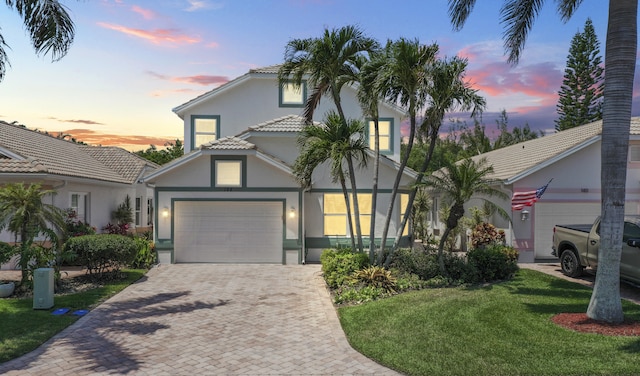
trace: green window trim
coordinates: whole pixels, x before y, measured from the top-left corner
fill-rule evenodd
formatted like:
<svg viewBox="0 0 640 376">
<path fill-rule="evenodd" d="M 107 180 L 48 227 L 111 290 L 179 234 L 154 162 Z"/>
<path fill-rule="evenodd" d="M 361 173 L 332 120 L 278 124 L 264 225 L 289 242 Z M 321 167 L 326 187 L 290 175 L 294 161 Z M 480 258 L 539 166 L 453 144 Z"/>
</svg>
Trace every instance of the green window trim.
<svg viewBox="0 0 640 376">
<path fill-rule="evenodd" d="M 191 147 L 190 151 L 202 146 L 196 142 L 196 138 L 199 134 L 201 135 L 205 135 L 209 134 L 214 136 L 214 141 L 220 138 L 220 115 L 191 115 L 191 122 L 190 126 L 191 130 Z M 216 124 L 215 125 L 215 132 L 196 132 L 196 122 L 201 119 L 215 120 Z"/>
<path fill-rule="evenodd" d="M 279 85 L 279 107 L 299 108 L 303 108 L 307 100 L 307 84 L 306 80 L 303 80 L 300 87 L 301 91 L 301 100 L 293 102 L 294 101 L 288 101 L 284 98 L 286 97 L 285 92 L 285 85 L 290 86 L 294 81 L 288 81 L 283 85 Z"/>
<path fill-rule="evenodd" d="M 395 125 L 394 118 L 388 117 L 382 117 L 378 118 L 379 122 L 389 122 L 389 130 L 388 134 L 380 134 L 380 140 L 382 145 L 383 138 L 386 138 L 388 143 L 388 148 L 381 147 L 380 153 L 384 155 L 390 155 L 394 154 L 394 143 Z M 366 124 L 365 131 L 367 143 L 372 151 L 374 150 L 373 137 L 372 133 L 374 125 L 372 118 L 366 118 Z"/>
<path fill-rule="evenodd" d="M 247 156 L 211 156 L 211 187 L 221 189 L 246 188 L 247 184 Z M 240 174 L 240 179 L 241 181 L 239 185 L 221 185 L 217 184 L 217 171 L 216 166 L 219 161 L 225 162 L 226 161 L 236 162 L 240 162 L 241 169 Z"/>
</svg>

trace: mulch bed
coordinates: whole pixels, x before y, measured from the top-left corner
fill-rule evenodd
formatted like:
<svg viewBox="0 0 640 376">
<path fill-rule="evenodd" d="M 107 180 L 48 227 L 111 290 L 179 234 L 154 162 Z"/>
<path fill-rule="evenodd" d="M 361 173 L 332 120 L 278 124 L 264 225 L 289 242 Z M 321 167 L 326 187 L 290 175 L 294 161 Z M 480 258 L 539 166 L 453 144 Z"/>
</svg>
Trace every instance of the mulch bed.
<svg viewBox="0 0 640 376">
<path fill-rule="evenodd" d="M 584 313 L 561 313 L 552 317 L 552 321 L 558 325 L 571 330 L 583 333 L 594 333 L 609 336 L 640 336 L 640 322 L 626 318 L 623 323 L 617 324 L 612 324 L 591 319 Z"/>
</svg>

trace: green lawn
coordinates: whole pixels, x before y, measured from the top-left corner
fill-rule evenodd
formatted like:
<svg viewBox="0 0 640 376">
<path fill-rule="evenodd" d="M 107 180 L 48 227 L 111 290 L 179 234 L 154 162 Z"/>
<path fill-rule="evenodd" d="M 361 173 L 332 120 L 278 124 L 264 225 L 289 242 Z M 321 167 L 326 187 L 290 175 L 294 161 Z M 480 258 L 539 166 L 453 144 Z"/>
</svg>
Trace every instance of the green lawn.
<svg viewBox="0 0 640 376">
<path fill-rule="evenodd" d="M 586 312 L 592 290 L 584 286 L 531 270 L 522 269 L 512 281 L 481 287 L 465 288 L 429 289 L 402 294 L 394 297 L 357 306 L 339 308 L 339 315 L 344 330 L 352 346 L 367 356 L 391 368 L 410 375 L 640 375 L 640 337 L 611 337 L 573 332 L 555 325 L 549 320 L 554 314 L 564 312 Z M 640 321 L 640 306 L 624 301 L 623 307 L 626 316 Z"/>
<path fill-rule="evenodd" d="M 64 307 L 74 310 L 81 309 L 90 309 L 119 292 L 132 283 L 140 279 L 147 272 L 143 270 L 125 270 L 126 279 L 110 283 L 102 287 L 75 294 L 54 297 L 55 307 L 50 310 L 33 310 L 33 298 L 15 299 L 0 299 L 0 363 L 10 360 L 31 351 L 79 318 L 68 314 L 59 316 L 51 315 L 53 309 Z"/>
</svg>

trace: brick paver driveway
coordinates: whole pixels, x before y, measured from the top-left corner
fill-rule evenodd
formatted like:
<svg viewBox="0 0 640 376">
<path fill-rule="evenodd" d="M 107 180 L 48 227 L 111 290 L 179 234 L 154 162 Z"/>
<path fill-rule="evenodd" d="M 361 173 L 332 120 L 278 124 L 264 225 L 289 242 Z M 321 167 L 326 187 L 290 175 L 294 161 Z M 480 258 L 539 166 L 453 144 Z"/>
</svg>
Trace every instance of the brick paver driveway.
<svg viewBox="0 0 640 376">
<path fill-rule="evenodd" d="M 46 375 L 121 374 L 144 375 L 263 374 L 321 375 L 366 374 L 397 374 L 356 352 L 348 344 L 321 278 L 319 266 L 177 264 L 161 266 L 150 271 L 145 278 L 98 307 L 33 352 L 12 361 L 0 365 L 0 374 L 17 375 Z"/>
</svg>

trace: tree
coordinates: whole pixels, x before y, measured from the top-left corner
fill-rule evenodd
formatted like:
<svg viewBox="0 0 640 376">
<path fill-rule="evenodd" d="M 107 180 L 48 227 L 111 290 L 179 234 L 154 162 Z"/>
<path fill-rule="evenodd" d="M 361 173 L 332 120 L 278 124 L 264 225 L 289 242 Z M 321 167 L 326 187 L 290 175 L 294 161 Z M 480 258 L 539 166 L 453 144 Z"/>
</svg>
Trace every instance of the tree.
<svg viewBox="0 0 640 376">
<path fill-rule="evenodd" d="M 570 48 L 562 86 L 559 92 L 559 100 L 557 106 L 557 111 L 560 116 L 556 121 L 556 130 L 560 131 L 602 119 L 602 104 L 604 69 L 601 65 L 602 61 L 599 48 L 599 44 L 591 19 L 586 20 L 583 33 L 577 32 L 572 40 Z"/>
<path fill-rule="evenodd" d="M 301 150 L 299 155 L 294 163 L 293 170 L 294 175 L 302 187 L 306 188 L 310 186 L 313 172 L 318 166 L 326 162 L 330 163 L 330 169 L 333 182 L 340 182 L 346 204 L 347 220 L 351 236 L 352 249 L 356 249 L 350 202 L 346 181 L 346 175 L 344 169 L 344 161 L 355 160 L 363 167 L 367 164 L 367 147 L 364 137 L 364 126 L 360 121 L 350 120 L 344 125 L 339 116 L 334 112 L 330 112 L 327 116 L 324 124 L 314 123 L 305 126 L 300 133 L 298 140 Z M 349 170 L 348 175 L 353 176 L 354 172 Z M 355 215 L 359 215 L 356 211 Z"/>
<path fill-rule="evenodd" d="M 374 160 L 371 205 L 371 214 L 369 234 L 369 255 L 370 263 L 374 265 L 376 248 L 375 239 L 375 231 L 377 207 L 377 200 L 379 173 L 380 150 L 379 119 L 379 110 L 378 105 L 381 98 L 380 86 L 376 83 L 379 73 L 386 63 L 385 54 L 374 53 L 361 69 L 359 81 L 360 85 L 358 89 L 358 99 L 362 107 L 364 116 L 373 119 L 374 129 Z"/>
<path fill-rule="evenodd" d="M 73 42 L 75 34 L 73 23 L 64 6 L 58 0 L 6 0 L 7 6 L 11 9 L 15 10 L 22 17 L 26 31 L 28 32 L 33 46 L 38 55 L 45 54 L 51 54 L 52 61 L 57 61 L 66 55 Z M 9 64 L 8 56 L 5 50 L 8 46 L 0 33 L 0 82 L 4 79 L 6 69 Z"/>
<path fill-rule="evenodd" d="M 384 53 L 385 64 L 379 71 L 376 85 L 382 96 L 393 103 L 398 103 L 406 110 L 409 120 L 410 129 L 405 151 L 400 163 L 393 185 L 380 244 L 381 248 L 378 257 L 378 263 L 381 265 L 386 243 L 394 206 L 400 182 L 411 152 L 417 131 L 417 114 L 426 101 L 427 89 L 431 82 L 429 71 L 430 67 L 435 61 L 439 49 L 436 44 L 428 45 L 423 45 L 417 40 L 409 40 L 401 38 L 396 42 L 387 42 Z"/>
<path fill-rule="evenodd" d="M 505 109 L 503 109 L 499 117 L 496 121 L 500 133 L 493 145 L 493 149 L 499 149 L 511 145 L 545 136 L 542 130 L 536 131 L 531 130 L 529 124 L 525 123 L 524 128 L 514 127 L 512 133 L 508 129 L 508 117 Z"/>
<path fill-rule="evenodd" d="M 155 145 L 150 145 L 150 147 L 145 150 L 136 151 L 135 154 L 139 156 L 155 163 L 161 165 L 165 164 L 184 155 L 184 147 L 182 142 L 178 139 L 176 139 L 175 142 L 166 142 L 164 145 L 165 149 L 159 151 Z"/>
<path fill-rule="evenodd" d="M 481 158 L 477 162 L 469 158 L 457 163 L 450 164 L 442 170 L 430 175 L 426 179 L 426 185 L 441 195 L 448 204 L 448 214 L 445 223 L 445 229 L 440 239 L 438 250 L 438 260 L 441 272 L 445 277 L 447 274 L 443 258 L 443 250 L 450 233 L 457 227 L 460 220 L 464 215 L 465 211 L 464 204 L 477 195 L 484 201 L 492 202 L 486 197 L 497 197 L 503 199 L 508 199 L 508 195 L 492 186 L 493 182 L 485 177 L 493 172 L 493 167 L 488 164 L 485 158 Z"/>
<path fill-rule="evenodd" d="M 23 183 L 8 183 L 0 189 L 0 230 L 6 229 L 15 234 L 16 239 L 20 236 L 20 263 L 22 274 L 22 282 L 26 282 L 28 277 L 27 272 L 30 259 L 30 249 L 36 236 L 41 232 L 51 227 L 60 232 L 64 231 L 65 225 L 63 211 L 53 205 L 42 203 L 45 196 L 56 192 L 52 190 L 43 190 L 40 184 L 31 184 L 27 186 Z"/>
<path fill-rule="evenodd" d="M 624 319 L 620 296 L 620 286 L 619 273 L 623 234 L 626 175 L 632 100 L 637 48 L 637 20 L 638 0 L 609 0 L 608 27 L 606 40 L 604 94 L 601 151 L 601 227 L 598 272 L 587 314 L 592 319 L 614 323 L 621 323 Z M 509 56 L 508 62 L 517 63 L 525 44 L 527 35 L 544 1 L 540 0 L 505 0 L 501 13 L 502 23 L 506 25 L 505 38 L 505 48 Z M 449 0 L 449 12 L 454 28 L 460 30 L 475 5 L 475 0 Z M 560 0 L 556 2 L 562 21 L 568 20 L 582 1 L 578 0 Z"/>
<path fill-rule="evenodd" d="M 347 120 L 342 107 L 340 93 L 343 86 L 358 81 L 360 69 L 370 54 L 374 53 L 379 47 L 375 40 L 365 36 L 361 30 L 353 26 L 346 26 L 339 29 L 325 30 L 321 38 L 294 39 L 289 41 L 285 49 L 285 61 L 279 70 L 278 77 L 281 87 L 290 81 L 297 87 L 301 87 L 303 78 L 307 77 L 307 82 L 313 88 L 305 104 L 304 115 L 308 123 L 312 122 L 314 112 L 324 95 L 329 95 L 333 100 L 340 120 L 344 127 L 348 127 Z M 358 250 L 363 253 L 362 235 L 360 227 L 359 209 L 355 176 L 350 175 L 352 198 L 355 215 L 356 230 L 358 241 Z M 346 162 L 350 173 L 355 170 L 353 166 L 353 161 L 347 158 Z"/>
<path fill-rule="evenodd" d="M 420 184 L 431 162 L 436 143 L 439 138 L 439 132 L 446 113 L 453 110 L 467 111 L 471 110 L 472 117 L 483 111 L 486 106 L 486 100 L 478 94 L 476 90 L 471 88 L 471 84 L 464 80 L 468 60 L 456 57 L 448 59 L 437 60 L 430 68 L 431 83 L 427 88 L 427 107 L 420 128 L 420 134 L 427 135 L 429 142 L 429 147 L 415 183 Z M 397 231 L 395 240 L 390 253 L 385 262 L 385 267 L 391 263 L 391 257 L 400 244 L 400 239 L 408 220 L 411 210 L 406 210 Z M 409 194 L 407 207 L 412 208 L 416 195 L 416 187 Z"/>
</svg>

